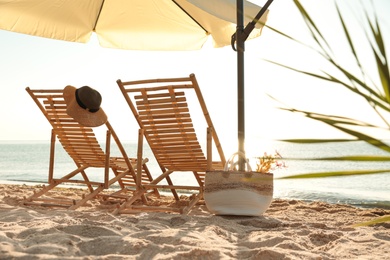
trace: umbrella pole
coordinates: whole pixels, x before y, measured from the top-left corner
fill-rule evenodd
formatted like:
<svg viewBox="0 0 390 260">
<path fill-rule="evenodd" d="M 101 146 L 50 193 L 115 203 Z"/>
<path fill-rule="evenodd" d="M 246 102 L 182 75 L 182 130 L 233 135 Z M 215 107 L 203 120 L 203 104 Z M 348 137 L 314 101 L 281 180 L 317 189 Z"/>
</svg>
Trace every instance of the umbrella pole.
<svg viewBox="0 0 390 260">
<path fill-rule="evenodd" d="M 273 1 L 274 0 L 267 0 L 266 4 L 262 8 L 256 16 L 251 23 L 250 23 L 244 28 L 244 11 L 243 0 L 236 0 L 237 18 L 237 26 L 235 35 L 232 36 L 232 45 L 233 49 L 237 51 L 237 81 L 238 113 L 238 151 L 240 155 L 238 161 L 238 171 L 245 171 L 246 154 L 245 153 L 245 103 L 244 96 L 245 98 L 244 77 L 244 61 L 245 41 L 261 17 L 268 8 Z M 234 41 L 236 44 L 237 48 L 234 47 Z"/>
<path fill-rule="evenodd" d="M 245 117 L 244 82 L 244 57 L 245 41 L 242 35 L 244 31 L 244 19 L 243 12 L 244 14 L 243 0 L 237 0 L 237 27 L 236 36 L 237 58 L 237 80 L 238 114 L 238 150 L 242 156 L 239 156 L 238 167 L 238 171 L 244 171 L 245 169 Z"/>
</svg>

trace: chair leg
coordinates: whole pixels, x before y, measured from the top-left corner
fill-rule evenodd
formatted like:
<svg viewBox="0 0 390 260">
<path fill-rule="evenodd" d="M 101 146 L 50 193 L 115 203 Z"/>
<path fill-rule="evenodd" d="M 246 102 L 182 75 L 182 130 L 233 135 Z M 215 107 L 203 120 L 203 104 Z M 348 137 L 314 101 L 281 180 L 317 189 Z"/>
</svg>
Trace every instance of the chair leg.
<svg viewBox="0 0 390 260">
<path fill-rule="evenodd" d="M 148 167 L 147 167 L 146 163 L 147 162 L 143 163 L 143 169 L 148 178 L 150 182 L 154 180 L 153 179 Z M 160 194 L 157 188 L 154 188 L 152 193 L 158 198 L 160 198 Z"/>
<path fill-rule="evenodd" d="M 135 191 L 135 192 L 131 198 L 120 205 L 114 210 L 113 214 L 116 215 L 120 214 L 122 210 L 131 206 L 136 200 L 141 199 L 141 197 L 145 195 L 146 191 L 146 189 L 140 189 L 142 190 Z"/>
<path fill-rule="evenodd" d="M 184 207 L 181 211 L 181 214 L 183 214 L 187 215 L 192 209 L 196 204 L 197 203 L 203 198 L 203 189 L 201 189 L 199 193 L 200 194 L 198 194 L 190 201 L 188 206 Z"/>
<path fill-rule="evenodd" d="M 106 135 L 106 146 L 105 155 L 106 153 L 105 161 L 104 178 L 104 188 L 107 189 L 108 189 L 109 185 L 109 178 L 110 160 L 110 155 L 111 139 L 111 135 L 110 130 L 107 130 Z"/>
<path fill-rule="evenodd" d="M 90 182 L 88 177 L 84 170 L 81 170 L 81 174 L 83 177 L 83 178 L 87 184 L 86 184 L 90 192 L 93 192 L 94 190 L 91 184 L 88 183 Z"/>
<path fill-rule="evenodd" d="M 25 201 L 31 202 L 32 201 L 37 198 L 38 198 L 47 192 L 56 187 L 59 183 L 57 183 L 53 181 L 50 185 L 46 186 L 38 192 L 33 194 L 33 195 L 25 199 Z"/>
<path fill-rule="evenodd" d="M 176 201 L 179 201 L 180 199 L 175 189 L 171 189 L 171 191 Z M 173 186 L 173 183 L 170 177 L 168 175 L 166 178 L 168 184 Z"/>
<path fill-rule="evenodd" d="M 65 182 L 77 174 L 80 173 L 85 175 L 85 174 L 84 170 L 89 167 L 87 166 L 82 166 L 68 174 L 64 176 L 60 179 L 52 179 L 51 183 L 29 197 L 25 199 L 25 204 L 32 204 L 34 200 L 40 200 L 39 197 L 40 197 L 56 187 L 63 182 Z M 60 206 L 61 200 L 57 200 L 55 203 L 56 206 Z M 97 192 L 93 190 L 92 185 L 89 184 L 88 186 L 91 186 L 92 190 L 89 189 L 90 193 L 95 192 Z M 67 200 L 62 200 L 63 202 Z M 63 205 L 61 205 L 61 206 L 65 206 Z"/>
<path fill-rule="evenodd" d="M 48 184 L 52 183 L 54 172 L 54 166 L 55 148 L 56 136 L 53 129 L 52 128 L 51 135 L 50 153 L 49 169 Z"/>
<path fill-rule="evenodd" d="M 77 209 L 79 207 L 83 205 L 89 200 L 93 198 L 99 193 L 103 190 L 104 190 L 104 186 L 103 185 L 99 185 L 95 190 L 87 195 L 82 199 L 80 200 L 72 206 L 68 208 L 71 210 Z"/>
</svg>

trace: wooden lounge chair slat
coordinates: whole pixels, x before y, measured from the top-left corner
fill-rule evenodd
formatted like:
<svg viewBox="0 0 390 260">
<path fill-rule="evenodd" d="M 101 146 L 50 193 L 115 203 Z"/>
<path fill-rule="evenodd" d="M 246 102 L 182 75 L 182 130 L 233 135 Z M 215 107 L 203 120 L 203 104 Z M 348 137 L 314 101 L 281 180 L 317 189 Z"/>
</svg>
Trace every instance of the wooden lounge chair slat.
<svg viewBox="0 0 390 260">
<path fill-rule="evenodd" d="M 186 145 L 189 144 L 199 144 L 195 138 L 191 136 L 189 136 L 185 139 L 178 137 L 156 137 L 152 139 L 151 138 L 150 145 L 162 145 L 162 144 L 166 146 L 178 145 L 182 145 L 184 141 L 185 143 L 186 141 Z"/>
<path fill-rule="evenodd" d="M 183 108 L 175 111 L 166 109 L 165 110 L 153 111 L 140 111 L 140 120 L 144 121 L 151 120 L 156 120 L 161 119 L 159 120 L 166 119 L 178 119 L 182 118 L 187 119 L 185 118 L 190 118 L 190 115 L 187 108 Z"/>
<path fill-rule="evenodd" d="M 179 149 L 181 150 L 173 149 L 169 150 L 159 149 L 155 149 L 156 152 L 160 152 L 161 156 L 156 156 L 162 159 L 163 158 L 169 157 L 174 158 L 178 158 L 180 157 L 184 159 L 193 158 L 194 158 L 196 154 L 198 158 L 204 158 L 204 155 L 201 149 L 198 149 L 194 151 L 192 151 L 189 149 Z"/>
<path fill-rule="evenodd" d="M 166 93 L 166 98 L 155 98 L 151 95 L 148 95 L 147 100 L 142 97 L 138 99 L 136 99 L 136 104 L 139 108 L 141 110 L 148 109 L 146 108 L 151 107 L 157 109 L 161 106 L 166 107 L 171 107 L 172 99 L 170 95 Z M 182 96 L 177 94 L 175 96 L 175 107 L 187 107 L 186 99 L 184 96 L 184 92 Z"/>
<path fill-rule="evenodd" d="M 169 139 L 173 139 L 182 138 L 182 140 L 193 140 L 194 137 L 197 141 L 197 137 L 195 133 L 195 132 L 191 133 L 187 133 L 186 136 L 184 136 L 180 133 L 166 134 L 160 134 L 156 135 L 150 134 L 149 138 L 151 139 L 149 140 L 156 140 L 160 139 L 162 140 Z"/>
<path fill-rule="evenodd" d="M 63 128 L 59 128 L 55 130 L 59 133 L 61 133 L 73 135 L 81 135 L 94 136 L 93 130 L 92 132 L 91 129 L 86 129 L 80 128 L 82 129 L 78 129 L 75 127 L 67 127 Z"/>
<path fill-rule="evenodd" d="M 204 159 L 204 157 L 201 151 L 196 152 L 188 153 L 184 150 L 177 152 L 170 152 L 168 151 L 163 153 L 162 151 L 160 156 L 157 157 L 162 160 L 162 159 L 169 158 L 172 160 L 178 160 L 178 158 L 182 158 L 182 160 L 187 160 L 191 159 L 193 160 L 200 159 Z"/>
<path fill-rule="evenodd" d="M 179 122 L 180 126 L 177 125 L 179 124 L 162 124 L 156 123 L 158 124 L 153 124 L 149 123 L 145 125 L 145 130 L 152 130 L 159 131 L 161 128 L 162 130 L 169 129 L 176 129 L 179 127 L 180 132 L 186 131 L 190 132 L 194 132 L 193 125 L 192 123 L 185 123 Z M 178 131 L 173 131 L 176 132 Z"/>
<path fill-rule="evenodd" d="M 73 122 L 72 122 L 68 120 L 60 120 L 60 122 L 57 121 L 59 120 L 52 120 L 54 126 L 59 125 L 57 126 L 61 126 L 65 128 L 75 128 L 79 127 L 78 125 Z"/>
<path fill-rule="evenodd" d="M 191 123 L 192 125 L 192 121 L 190 117 L 186 117 L 176 118 L 169 117 L 165 119 L 163 119 L 146 117 L 141 119 L 144 119 L 142 120 L 145 126 L 154 125 L 174 124 L 181 123 Z M 153 121 L 145 120 L 145 119 L 153 119 Z"/>
<path fill-rule="evenodd" d="M 181 132 L 181 129 L 165 129 L 156 130 L 155 129 L 151 130 L 145 131 L 145 134 L 151 135 L 166 134 L 172 134 L 177 133 L 184 134 L 190 132 L 190 133 L 195 131 L 192 129 L 183 129 Z M 183 140 L 185 140 L 184 137 Z"/>
<path fill-rule="evenodd" d="M 80 150 L 80 151 L 84 150 L 89 151 L 102 151 L 100 145 L 97 143 L 90 141 L 92 142 L 69 141 L 71 140 L 60 140 L 64 143 L 64 147 L 70 147 L 75 150 Z"/>
<path fill-rule="evenodd" d="M 69 131 L 72 132 L 89 133 L 94 133 L 90 130 L 92 129 L 84 128 L 80 128 L 80 126 L 76 124 L 72 123 L 67 123 L 69 122 L 62 120 L 64 121 L 58 122 L 58 120 L 53 121 L 54 126 L 55 125 L 58 125 L 62 127 L 57 130 L 60 131 L 65 132 Z"/>
<path fill-rule="evenodd" d="M 138 108 L 140 112 L 140 114 L 151 113 L 162 113 L 166 114 L 175 113 L 181 113 L 188 112 L 188 108 L 186 104 L 178 103 L 175 104 L 173 108 L 172 109 L 172 104 L 162 103 L 161 104 L 145 105 L 142 106 Z"/>
<path fill-rule="evenodd" d="M 183 91 L 177 91 L 173 93 L 162 92 L 153 94 L 138 95 L 134 95 L 134 98 L 136 101 L 136 105 L 147 103 L 148 102 L 141 103 L 137 103 L 138 102 L 142 102 L 138 100 L 152 100 L 156 98 L 163 98 L 175 96 L 176 97 L 185 96 L 185 92 Z M 156 90 L 150 87 L 150 92 L 148 93 L 154 93 L 152 92 Z M 167 86 L 163 87 L 161 87 L 160 90 L 166 90 Z M 143 89 L 141 88 L 140 88 L 136 90 L 135 89 L 133 90 L 138 92 Z"/>
<path fill-rule="evenodd" d="M 168 140 L 170 141 L 164 140 L 158 140 L 151 142 L 149 145 L 156 151 L 162 151 L 172 148 L 170 147 L 174 147 L 174 149 L 177 149 L 179 147 L 183 147 L 182 143 L 180 143 L 180 140 Z M 195 141 L 187 140 L 185 147 L 202 149 L 201 148 Z M 166 149 L 160 149 L 158 148 L 162 146 L 166 147 L 164 148 Z M 185 150 L 189 150 L 191 149 L 187 149 Z"/>
</svg>

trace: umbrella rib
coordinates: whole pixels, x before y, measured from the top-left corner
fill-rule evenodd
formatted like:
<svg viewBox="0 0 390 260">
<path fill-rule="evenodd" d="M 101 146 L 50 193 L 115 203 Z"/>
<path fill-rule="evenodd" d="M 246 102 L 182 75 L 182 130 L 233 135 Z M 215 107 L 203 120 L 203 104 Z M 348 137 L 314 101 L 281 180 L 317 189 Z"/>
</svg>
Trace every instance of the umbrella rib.
<svg viewBox="0 0 390 260">
<path fill-rule="evenodd" d="M 95 30 L 100 17 L 101 12 L 105 3 L 105 0 L 103 0 L 98 14 L 93 28 L 93 31 L 96 32 Z"/>
<path fill-rule="evenodd" d="M 182 8 L 180 4 L 179 4 L 174 0 L 171 1 L 176 4 L 182 11 L 186 13 L 188 17 L 189 17 L 200 27 L 208 34 L 210 34 L 199 22 L 195 19 L 183 8 Z"/>
</svg>

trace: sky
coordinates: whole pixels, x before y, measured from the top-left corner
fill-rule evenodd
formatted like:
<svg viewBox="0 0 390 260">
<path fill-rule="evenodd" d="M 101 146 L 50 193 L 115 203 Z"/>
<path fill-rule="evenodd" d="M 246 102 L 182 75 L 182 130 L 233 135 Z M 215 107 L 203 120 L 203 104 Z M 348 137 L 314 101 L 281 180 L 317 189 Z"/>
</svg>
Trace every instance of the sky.
<svg viewBox="0 0 390 260">
<path fill-rule="evenodd" d="M 67 42 L 31 36 L 0 30 L 0 108 L 2 120 L 0 134 L 0 140 L 50 140 L 50 126 L 44 117 L 25 90 L 26 86 L 33 89 L 50 88 L 63 88 L 67 85 L 78 87 L 88 85 L 98 90 L 103 96 L 103 107 L 118 135 L 123 140 L 136 140 L 138 128 L 116 84 L 117 78 L 125 81 L 151 78 L 180 77 L 195 73 L 216 129 L 222 143 L 237 144 L 237 55 L 230 46 L 216 49 L 207 44 L 202 50 L 175 52 L 153 52 L 122 50 L 101 48 L 94 36 L 88 44 Z M 245 99 L 246 143 L 261 139 L 269 140 L 293 138 L 343 138 L 347 136 L 331 128 L 298 115 L 278 109 L 279 104 L 267 95 L 271 95 L 289 106 L 301 109 L 310 109 L 331 114 L 336 113 L 375 121 L 375 115 L 358 100 L 354 99 L 343 89 L 276 66 L 265 61 L 267 59 L 309 70 L 318 71 L 325 66 L 314 54 L 286 40 L 265 28 L 259 38 L 246 42 L 245 57 Z M 275 0 L 270 7 L 268 25 L 304 41 L 309 41 L 308 32 L 297 11 L 290 0 Z M 336 44 L 340 36 L 335 29 L 338 25 L 334 10 L 333 1 L 325 0 L 309 1 L 301 1 Z M 375 0 L 379 17 L 384 23 L 386 30 L 390 33 L 390 0 Z M 342 1 L 350 3 L 341 5 L 356 11 L 355 6 L 359 1 Z M 345 56 L 344 62 L 348 65 L 349 56 L 340 49 L 341 57 Z M 266 1 L 252 1 L 261 6 Z"/>
</svg>

